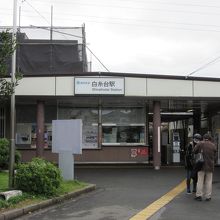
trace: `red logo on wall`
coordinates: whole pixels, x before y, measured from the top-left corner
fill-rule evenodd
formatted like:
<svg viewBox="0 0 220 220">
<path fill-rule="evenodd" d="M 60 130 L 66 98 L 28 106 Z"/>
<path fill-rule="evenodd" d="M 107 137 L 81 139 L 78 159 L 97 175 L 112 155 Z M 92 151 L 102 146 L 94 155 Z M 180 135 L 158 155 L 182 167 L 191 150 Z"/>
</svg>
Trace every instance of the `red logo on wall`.
<svg viewBox="0 0 220 220">
<path fill-rule="evenodd" d="M 148 148 L 146 147 L 143 147 L 139 148 L 132 148 L 131 151 L 131 157 L 134 158 L 138 157 L 139 155 L 139 157 L 144 156 L 148 156 Z"/>
</svg>

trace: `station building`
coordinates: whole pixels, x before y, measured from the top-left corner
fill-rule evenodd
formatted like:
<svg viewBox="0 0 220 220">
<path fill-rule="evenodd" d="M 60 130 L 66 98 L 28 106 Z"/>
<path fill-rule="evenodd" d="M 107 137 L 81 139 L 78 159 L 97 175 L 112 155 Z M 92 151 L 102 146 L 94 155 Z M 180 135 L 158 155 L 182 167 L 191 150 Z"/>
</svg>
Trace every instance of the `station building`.
<svg viewBox="0 0 220 220">
<path fill-rule="evenodd" d="M 207 132 L 212 134 L 214 142 L 219 146 L 220 128 L 220 79 L 216 78 L 189 77 L 168 75 L 139 74 L 108 72 L 89 72 L 86 56 L 86 43 L 84 27 L 78 28 L 56 28 L 50 29 L 45 27 L 32 29 L 23 27 L 19 29 L 18 39 L 17 68 L 24 76 L 15 90 L 16 104 L 16 148 L 21 152 L 23 161 L 28 161 L 37 155 L 41 155 L 49 160 L 57 162 L 59 156 L 51 152 L 52 136 L 52 120 L 61 119 L 82 119 L 83 124 L 82 139 L 83 146 L 82 155 L 75 155 L 75 162 L 79 164 L 148 164 L 152 163 L 155 169 L 159 169 L 162 164 L 183 164 L 183 150 L 195 132 L 203 134 Z M 10 103 L 3 103 L 0 109 L 0 137 L 10 137 Z M 218 157 L 217 164 L 220 164 L 220 152 L 218 149 Z"/>
</svg>

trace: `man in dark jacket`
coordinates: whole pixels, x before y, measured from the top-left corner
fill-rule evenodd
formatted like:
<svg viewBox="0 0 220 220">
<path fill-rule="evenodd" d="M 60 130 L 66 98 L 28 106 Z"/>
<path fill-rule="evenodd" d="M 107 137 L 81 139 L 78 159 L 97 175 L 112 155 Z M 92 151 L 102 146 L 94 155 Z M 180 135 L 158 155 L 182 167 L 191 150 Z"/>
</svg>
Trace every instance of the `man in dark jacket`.
<svg viewBox="0 0 220 220">
<path fill-rule="evenodd" d="M 193 141 L 189 143 L 186 147 L 185 152 L 185 162 L 186 176 L 187 194 L 191 194 L 191 180 L 193 180 L 193 192 L 196 192 L 197 177 L 197 173 L 194 168 L 194 155 L 193 151 L 195 146 L 202 140 L 202 136 L 200 134 L 196 133 L 193 137 Z"/>
<path fill-rule="evenodd" d="M 211 200 L 212 186 L 212 182 L 213 174 L 214 170 L 215 156 L 217 149 L 215 145 L 211 142 L 211 137 L 209 134 L 205 134 L 203 137 L 203 141 L 202 141 L 196 145 L 196 147 L 194 149 L 194 153 L 196 154 L 202 151 L 204 159 L 204 163 L 201 170 L 198 173 L 198 178 L 196 195 L 195 200 L 200 201 L 202 201 L 202 196 L 204 195 L 206 201 L 210 201 Z M 204 193 L 203 190 L 203 186 L 204 188 Z"/>
</svg>

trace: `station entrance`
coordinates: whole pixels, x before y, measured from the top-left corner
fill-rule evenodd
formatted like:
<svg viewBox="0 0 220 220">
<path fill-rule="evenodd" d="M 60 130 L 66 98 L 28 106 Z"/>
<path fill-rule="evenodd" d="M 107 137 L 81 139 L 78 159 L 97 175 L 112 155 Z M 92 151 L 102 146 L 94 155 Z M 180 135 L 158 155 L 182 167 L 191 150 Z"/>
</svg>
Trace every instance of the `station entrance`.
<svg viewBox="0 0 220 220">
<path fill-rule="evenodd" d="M 44 103 L 45 113 L 45 124 L 44 128 L 45 136 L 44 147 L 50 160 L 56 160 L 55 156 L 50 154 L 52 137 L 51 122 L 56 119 L 83 119 L 83 154 L 76 156 L 76 163 L 99 164 L 105 163 L 126 164 L 138 164 L 142 163 L 147 164 L 153 164 L 154 159 L 153 150 L 154 141 L 153 118 L 154 113 L 153 106 L 154 100 L 138 97 L 109 97 L 77 97 L 62 99 L 49 99 Z M 218 103 L 212 100 L 159 100 L 160 104 L 160 132 L 159 141 L 161 153 L 159 158 L 162 165 L 170 165 L 174 164 L 183 165 L 184 161 L 184 151 L 185 147 L 191 140 L 194 133 L 199 133 L 202 135 L 207 132 L 211 132 L 214 141 L 219 145 L 220 135 L 220 116 L 218 116 L 218 109 L 220 109 Z M 32 97 L 31 101 L 23 98 L 19 97 L 16 102 L 17 115 L 16 120 L 16 143 L 17 149 L 23 153 L 25 160 L 29 160 L 33 156 L 36 145 L 36 118 L 37 109 L 36 105 L 37 101 Z M 218 165 L 220 162 L 220 156 L 218 150 Z"/>
</svg>

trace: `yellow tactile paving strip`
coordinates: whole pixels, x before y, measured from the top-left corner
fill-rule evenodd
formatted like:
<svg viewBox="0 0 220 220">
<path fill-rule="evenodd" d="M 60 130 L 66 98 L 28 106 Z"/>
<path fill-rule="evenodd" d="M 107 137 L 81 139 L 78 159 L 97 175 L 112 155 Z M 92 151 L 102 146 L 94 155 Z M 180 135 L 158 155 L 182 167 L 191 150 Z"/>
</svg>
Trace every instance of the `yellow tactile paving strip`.
<svg viewBox="0 0 220 220">
<path fill-rule="evenodd" d="M 145 220 L 149 218 L 159 210 L 167 204 L 172 200 L 179 194 L 185 190 L 186 188 L 186 184 L 185 180 L 178 185 L 170 191 L 154 202 L 141 211 L 131 218 L 129 219 L 132 220 Z"/>
</svg>

